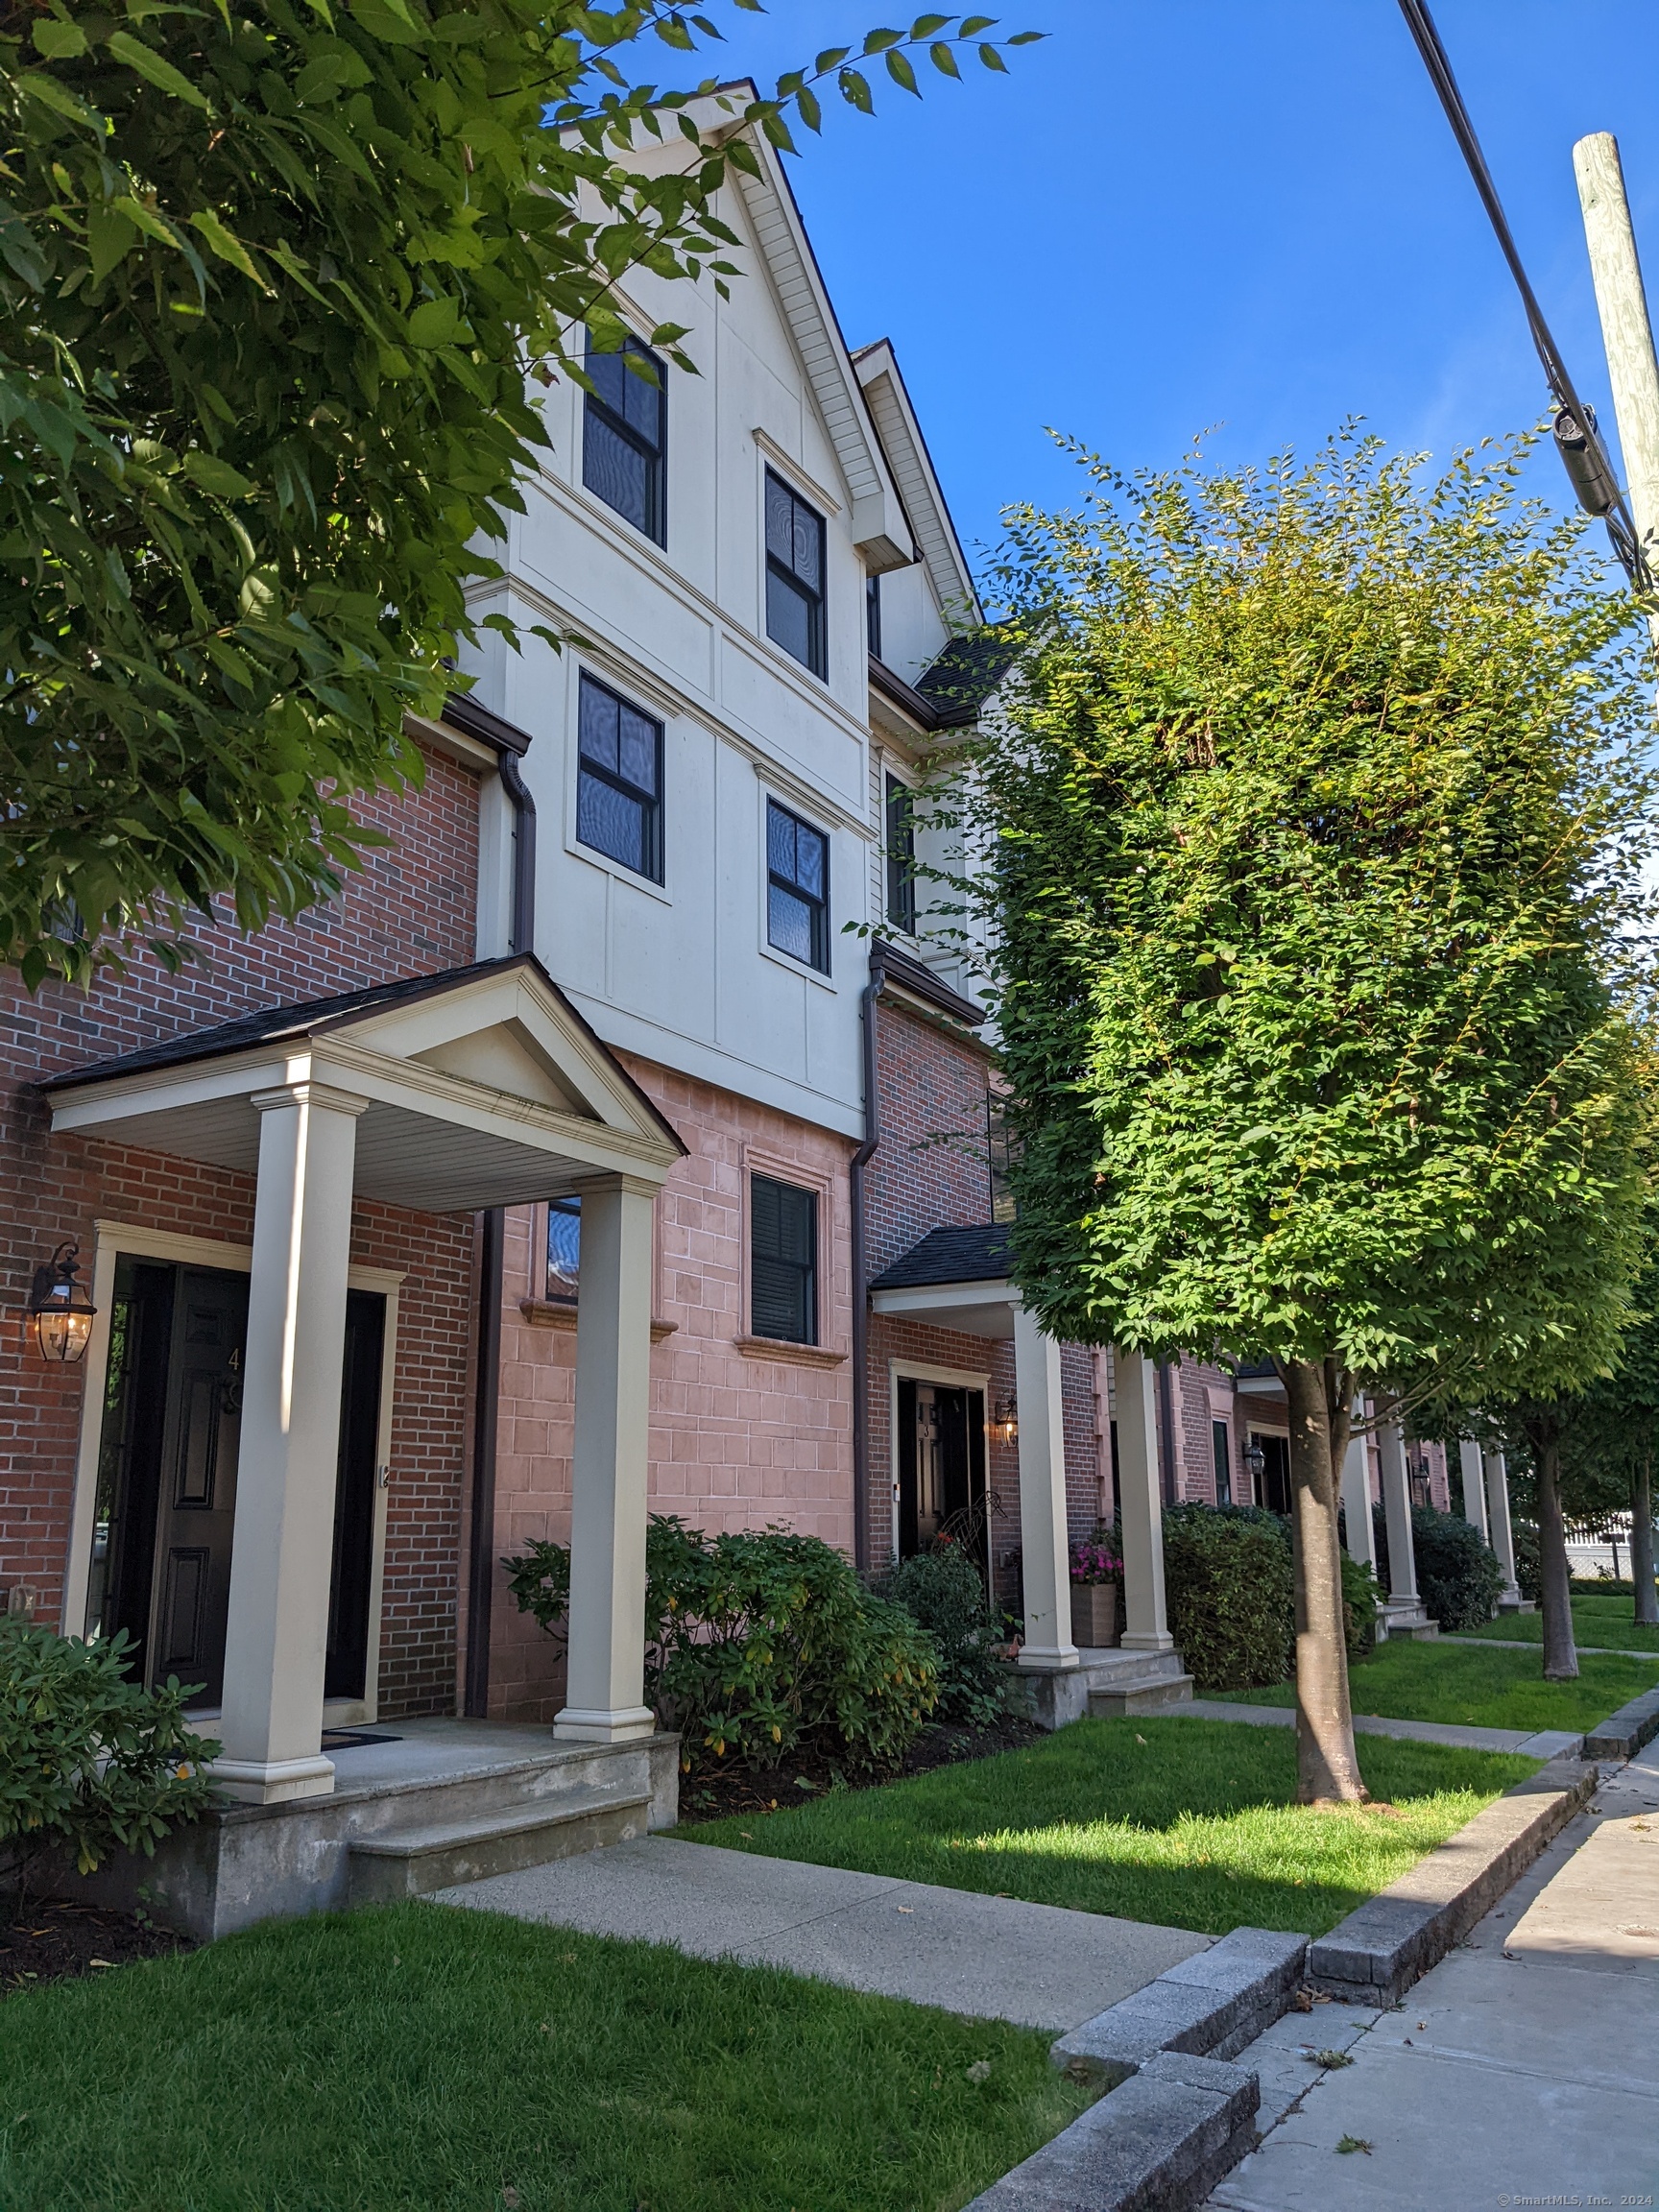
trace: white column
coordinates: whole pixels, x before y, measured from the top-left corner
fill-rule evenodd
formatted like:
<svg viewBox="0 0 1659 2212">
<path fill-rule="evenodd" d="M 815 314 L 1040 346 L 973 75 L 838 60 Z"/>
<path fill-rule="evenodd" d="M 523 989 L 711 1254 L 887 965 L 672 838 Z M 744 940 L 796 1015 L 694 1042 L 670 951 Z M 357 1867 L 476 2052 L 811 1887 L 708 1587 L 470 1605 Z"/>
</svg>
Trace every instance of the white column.
<svg viewBox="0 0 1659 2212">
<path fill-rule="evenodd" d="M 310 1082 L 253 1095 L 261 1117 L 223 1701 L 222 1754 L 213 1778 L 237 1797 L 266 1803 L 332 1791 L 335 1768 L 320 1749 L 332 1551 L 356 1122 L 367 1102 Z"/>
<path fill-rule="evenodd" d="M 1347 1535 L 1347 1550 L 1352 1559 L 1376 1573 L 1377 1561 L 1369 1473 L 1369 1445 L 1364 1433 L 1350 1436 L 1343 1463 L 1341 1493 Z"/>
<path fill-rule="evenodd" d="M 1381 1482 L 1387 1538 L 1390 1586 L 1389 1598 L 1394 1606 L 1419 1604 L 1410 1515 L 1410 1498 L 1403 1431 L 1397 1420 L 1384 1420 L 1378 1429 Z"/>
<path fill-rule="evenodd" d="M 1499 1560 L 1504 1578 L 1504 1586 L 1498 1600 L 1500 1610 L 1518 1610 L 1523 1603 L 1517 1578 L 1505 1461 L 1503 1453 L 1488 1450 L 1483 1455 L 1490 1544 Z"/>
<path fill-rule="evenodd" d="M 1059 1342 L 1044 1334 L 1022 1304 L 1015 1305 L 1014 1320 L 1024 1631 L 1019 1665 L 1039 1671 L 1052 1672 L 1075 1668 L 1081 1663 L 1070 1634 L 1069 1547 L 1061 1358 Z"/>
<path fill-rule="evenodd" d="M 1124 1648 L 1157 1652 L 1173 1650 L 1173 1639 L 1168 1631 L 1162 1538 L 1163 1499 L 1159 1469 L 1155 1362 L 1140 1354 L 1118 1345 L 1114 1349 L 1119 1473 L 1118 1521 L 1123 1558 L 1125 1627 L 1120 1640 Z"/>
<path fill-rule="evenodd" d="M 643 1701 L 643 1666 L 654 1185 L 625 1177 L 583 1191 L 575 1386 L 570 1603 L 566 1703 L 555 1719 L 554 1735 L 561 1740 L 609 1743 L 643 1737 L 656 1730 L 656 1717 Z"/>
<path fill-rule="evenodd" d="M 1485 1494 L 1481 1453 L 1479 1445 L 1470 1438 L 1459 1439 L 1458 1448 L 1462 1497 L 1463 1516 L 1484 1540 L 1488 1540 L 1488 1515 Z"/>
</svg>

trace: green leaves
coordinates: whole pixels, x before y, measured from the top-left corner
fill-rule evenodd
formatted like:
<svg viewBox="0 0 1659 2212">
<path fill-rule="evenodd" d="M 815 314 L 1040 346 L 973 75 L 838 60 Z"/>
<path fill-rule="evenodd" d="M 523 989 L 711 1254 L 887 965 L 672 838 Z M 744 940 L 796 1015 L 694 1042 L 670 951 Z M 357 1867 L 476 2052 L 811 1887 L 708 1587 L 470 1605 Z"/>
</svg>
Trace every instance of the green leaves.
<svg viewBox="0 0 1659 2212">
<path fill-rule="evenodd" d="M 207 98 L 182 72 L 142 41 L 126 32 L 116 32 L 106 40 L 107 51 L 172 98 L 183 100 L 204 112 L 209 108 Z"/>
<path fill-rule="evenodd" d="M 1648 911 L 1638 875 L 1653 819 L 1647 677 L 1628 605 L 1585 572 L 1575 524 L 1551 525 L 1517 498 L 1521 446 L 1462 457 L 1440 482 L 1345 436 L 1309 465 L 1209 476 L 1194 469 L 1125 479 L 1085 455 L 1092 495 L 1076 516 L 1014 512 L 1002 587 L 1022 658 L 1003 734 L 973 747 L 953 804 L 1000 854 L 986 916 L 1000 946 L 998 1008 L 1019 1143 L 1017 1266 L 1027 1294 L 1061 1337 L 1319 1361 L 1444 1393 L 1593 1374 L 1616 1346 L 1637 1261 L 1647 1124 L 1640 1033 Z"/>
</svg>

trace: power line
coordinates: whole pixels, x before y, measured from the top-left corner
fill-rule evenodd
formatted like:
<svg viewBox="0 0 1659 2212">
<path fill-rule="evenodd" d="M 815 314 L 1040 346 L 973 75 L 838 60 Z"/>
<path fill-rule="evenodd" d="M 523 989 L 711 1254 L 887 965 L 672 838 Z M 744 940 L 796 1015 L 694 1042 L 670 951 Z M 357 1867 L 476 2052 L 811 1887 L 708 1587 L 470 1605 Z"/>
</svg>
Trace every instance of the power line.
<svg viewBox="0 0 1659 2212">
<path fill-rule="evenodd" d="M 1580 507 L 1604 521 L 1616 555 L 1635 587 L 1651 588 L 1632 517 L 1596 426 L 1594 410 L 1581 402 L 1527 276 L 1449 59 L 1425 0 L 1399 0 L 1400 7 L 1423 60 L 1522 299 L 1531 337 L 1555 404 L 1554 436 Z"/>
</svg>

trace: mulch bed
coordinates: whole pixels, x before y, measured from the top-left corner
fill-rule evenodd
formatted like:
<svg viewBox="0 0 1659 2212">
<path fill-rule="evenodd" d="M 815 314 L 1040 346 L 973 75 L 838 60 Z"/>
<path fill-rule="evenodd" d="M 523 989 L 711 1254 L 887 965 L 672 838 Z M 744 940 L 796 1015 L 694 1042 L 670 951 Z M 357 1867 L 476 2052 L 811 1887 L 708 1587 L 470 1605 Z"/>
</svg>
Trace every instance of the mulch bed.
<svg viewBox="0 0 1659 2212">
<path fill-rule="evenodd" d="M 0 1926 L 0 1995 L 60 1980 L 96 1974 L 135 1960 L 159 1957 L 195 1948 L 194 1939 L 131 1913 L 43 1900 L 31 1906 L 20 1924 Z"/>
<path fill-rule="evenodd" d="M 950 1765 L 990 1757 L 1025 1746 L 1043 1738 L 1045 1732 L 1032 1721 L 1009 1718 L 985 1727 L 942 1723 L 926 1728 L 896 1766 L 883 1771 L 847 1770 L 817 1749 L 800 1749 L 770 1770 L 702 1763 L 681 1779 L 680 1820 L 686 1825 L 804 1804 L 834 1788 L 871 1788 Z"/>
</svg>

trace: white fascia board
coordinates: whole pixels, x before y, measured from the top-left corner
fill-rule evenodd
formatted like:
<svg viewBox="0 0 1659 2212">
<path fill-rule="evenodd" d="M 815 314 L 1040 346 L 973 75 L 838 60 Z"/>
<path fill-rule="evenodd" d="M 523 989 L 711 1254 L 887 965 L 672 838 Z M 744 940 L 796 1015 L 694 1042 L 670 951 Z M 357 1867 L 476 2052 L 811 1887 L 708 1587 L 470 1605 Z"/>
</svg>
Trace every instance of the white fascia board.
<svg viewBox="0 0 1659 2212">
<path fill-rule="evenodd" d="M 929 1311 L 1003 1305 L 1012 1309 L 1022 1302 L 1007 1279 L 975 1282 L 903 1286 L 876 1291 L 872 1295 L 872 1310 L 887 1314 L 925 1317 Z"/>
<path fill-rule="evenodd" d="M 790 187 L 776 150 L 757 132 L 748 137 L 761 168 L 759 179 L 735 169 L 732 175 L 749 219 L 762 263 L 802 364 L 847 488 L 853 538 L 869 572 L 879 573 L 912 565 L 918 554 L 902 501 L 890 470 Z"/>
<path fill-rule="evenodd" d="M 964 606 L 973 621 L 983 620 L 971 571 L 890 341 L 882 339 L 854 355 L 854 367 L 866 397 L 872 419 L 899 489 L 936 595 L 943 609 Z"/>
</svg>

